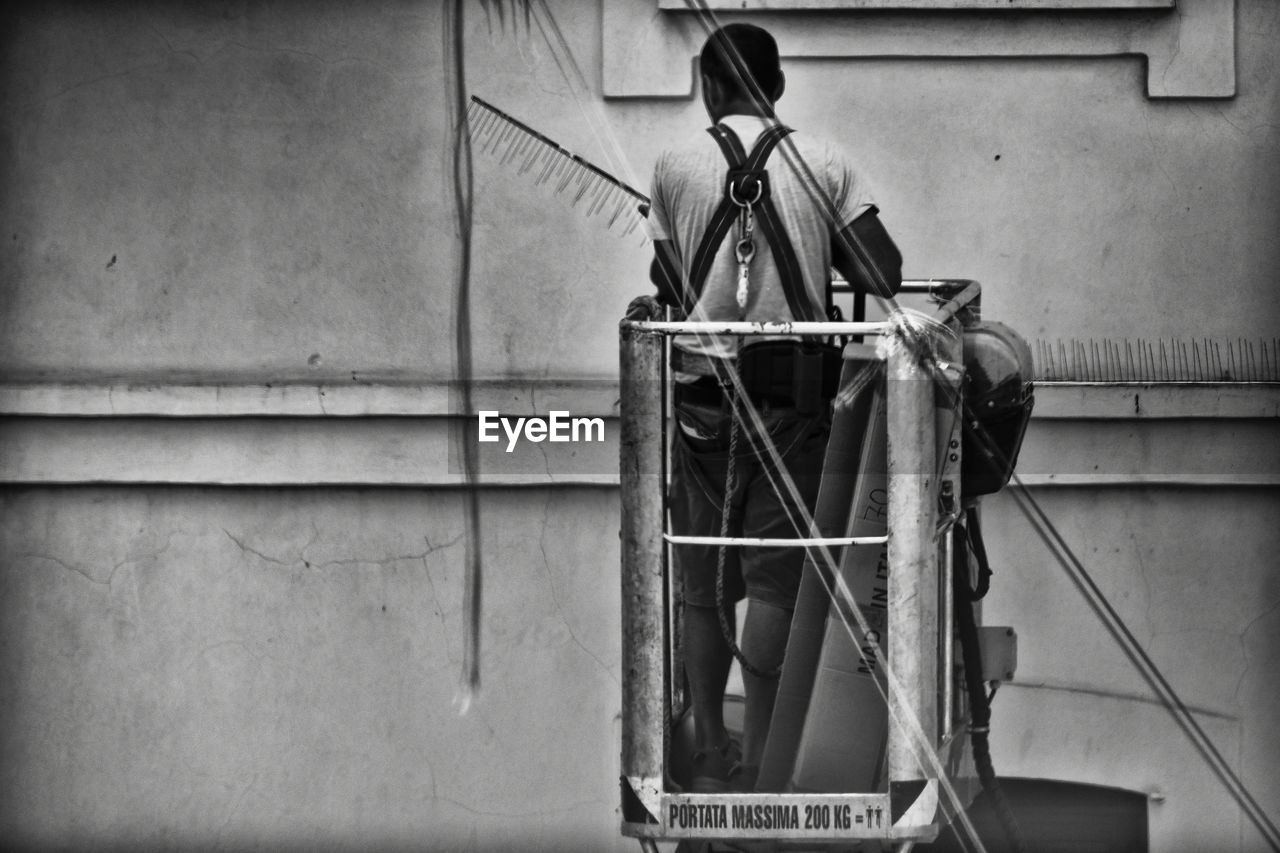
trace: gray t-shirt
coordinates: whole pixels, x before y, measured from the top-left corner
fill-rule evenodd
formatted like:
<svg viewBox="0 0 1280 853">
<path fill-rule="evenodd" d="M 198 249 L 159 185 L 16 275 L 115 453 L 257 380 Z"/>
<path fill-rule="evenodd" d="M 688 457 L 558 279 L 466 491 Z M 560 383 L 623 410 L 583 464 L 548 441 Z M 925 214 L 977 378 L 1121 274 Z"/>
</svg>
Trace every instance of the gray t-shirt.
<svg viewBox="0 0 1280 853">
<path fill-rule="evenodd" d="M 866 179 L 836 146 L 798 131 L 786 136 L 766 161 L 772 199 L 801 266 L 805 289 L 818 317 L 825 314 L 825 293 L 832 263 L 831 236 L 875 205 Z M 705 131 L 661 154 L 655 166 L 648 231 L 653 240 L 671 240 L 687 280 L 693 256 L 722 197 L 728 165 L 716 141 Z M 755 253 L 750 265 L 750 287 L 745 311 L 737 305 L 738 267 L 734 249 L 739 235 L 736 220 L 714 258 L 700 297 L 688 319 L 702 321 L 794 321 L 767 241 L 757 222 L 753 237 Z M 679 336 L 675 344 L 688 352 L 730 357 L 736 350 L 736 339 Z M 734 131 L 748 153 L 769 122 L 764 118 L 732 114 L 719 122 Z M 807 167 L 810 179 L 794 160 L 798 156 Z M 833 223 L 827 211 L 836 211 Z M 822 193 L 830 204 L 819 200 Z"/>
</svg>

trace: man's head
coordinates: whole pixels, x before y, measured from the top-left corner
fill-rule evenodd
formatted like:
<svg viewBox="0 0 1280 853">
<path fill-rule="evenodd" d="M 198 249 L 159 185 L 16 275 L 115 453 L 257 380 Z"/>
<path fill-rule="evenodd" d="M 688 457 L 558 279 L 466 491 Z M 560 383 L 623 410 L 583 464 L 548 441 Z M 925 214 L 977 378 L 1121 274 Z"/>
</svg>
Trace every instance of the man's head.
<svg viewBox="0 0 1280 853">
<path fill-rule="evenodd" d="M 709 113 L 716 119 L 732 111 L 761 112 L 766 102 L 770 106 L 780 98 L 785 86 L 785 79 L 781 69 L 777 45 L 774 39 L 766 30 L 751 24 L 735 23 L 719 28 L 709 37 L 702 50 L 699 61 L 703 87 L 703 97 Z"/>
</svg>

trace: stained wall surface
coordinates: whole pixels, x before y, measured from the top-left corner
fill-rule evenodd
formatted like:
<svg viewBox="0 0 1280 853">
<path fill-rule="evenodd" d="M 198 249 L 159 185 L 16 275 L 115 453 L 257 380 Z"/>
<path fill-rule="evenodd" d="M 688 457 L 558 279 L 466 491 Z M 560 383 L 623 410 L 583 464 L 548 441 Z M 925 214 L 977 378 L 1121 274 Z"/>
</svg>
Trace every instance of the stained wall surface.
<svg viewBox="0 0 1280 853">
<path fill-rule="evenodd" d="M 455 82 L 642 189 L 663 145 L 706 124 L 690 70 L 702 33 L 696 19 L 651 0 L 464 4 L 460 67 L 447 3 L 432 2 L 11 3 L 0 26 L 0 674 L 0 832 L 36 846 L 633 849 L 617 832 L 619 714 L 617 320 L 631 297 L 647 290 L 648 246 L 590 216 L 493 147 L 475 146 L 471 230 L 458 220 Z M 787 123 L 840 139 L 867 172 L 911 277 L 956 276 L 984 282 L 983 311 L 1035 341 L 1273 339 L 1280 310 L 1275 270 L 1280 262 L 1280 90 L 1275 55 L 1280 9 L 1266 0 L 1122 5 L 1101 0 L 1071 12 L 1021 0 L 1012 11 L 898 10 L 874 1 L 851 11 L 736 11 L 777 31 L 789 84 L 778 109 Z M 1271 385 L 1041 388 L 1022 463 L 1028 487 L 1266 811 L 1280 814 L 1277 547 L 1277 398 Z M 1008 493 L 987 501 L 987 539 L 998 572 L 986 618 L 1020 629 L 1020 674 L 997 695 L 995 765 L 1007 775 L 1103 784 L 1151 794 L 1152 850 L 1263 849 L 1261 839 L 1125 660 Z M 473 435 L 456 421 L 458 276 L 468 235 L 475 407 L 535 416 L 557 408 L 606 420 L 603 444 L 483 450 L 480 534 L 485 575 L 480 692 L 461 714 L 465 486 L 457 444 Z"/>
</svg>

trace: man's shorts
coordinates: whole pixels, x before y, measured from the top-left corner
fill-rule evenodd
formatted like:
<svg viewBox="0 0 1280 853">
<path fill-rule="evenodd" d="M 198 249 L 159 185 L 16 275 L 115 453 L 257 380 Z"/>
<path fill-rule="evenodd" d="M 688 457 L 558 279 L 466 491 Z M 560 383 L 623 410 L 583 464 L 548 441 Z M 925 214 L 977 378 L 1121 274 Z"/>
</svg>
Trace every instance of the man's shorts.
<svg viewBox="0 0 1280 853">
<path fill-rule="evenodd" d="M 808 523 L 815 505 L 830 426 L 830 414 L 800 417 L 791 409 L 763 409 L 759 415 L 802 504 L 802 512 L 748 418 L 740 427 L 734 468 L 736 481 L 730 505 L 728 536 L 758 538 L 803 538 L 809 535 Z M 728 412 L 719 407 L 685 404 L 677 405 L 669 504 L 672 532 L 677 535 L 720 536 L 731 426 Z M 723 601 L 729 605 L 745 597 L 790 610 L 794 607 L 806 553 L 803 547 L 726 546 Z M 690 605 L 716 607 L 717 559 L 718 546 L 678 545 L 673 548 L 675 566 L 683 581 L 683 600 Z"/>
</svg>

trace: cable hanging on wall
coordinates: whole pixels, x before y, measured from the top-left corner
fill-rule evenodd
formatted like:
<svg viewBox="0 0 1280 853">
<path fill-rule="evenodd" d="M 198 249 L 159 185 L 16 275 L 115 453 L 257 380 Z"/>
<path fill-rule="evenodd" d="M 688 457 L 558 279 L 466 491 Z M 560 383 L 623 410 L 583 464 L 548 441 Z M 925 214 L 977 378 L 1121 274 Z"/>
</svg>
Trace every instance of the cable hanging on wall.
<svg viewBox="0 0 1280 853">
<path fill-rule="evenodd" d="M 455 342 L 455 377 L 454 414 L 466 423 L 474 415 L 470 283 L 473 184 L 471 136 L 466 117 L 465 43 L 464 36 L 464 0 L 456 0 L 445 7 L 444 46 L 445 76 L 448 83 L 450 117 L 454 127 L 454 142 L 451 153 L 453 201 L 458 233 L 458 255 L 454 298 Z M 464 437 L 465 429 L 459 429 L 453 437 L 459 443 L 464 477 L 465 563 L 463 611 L 464 643 L 461 677 L 456 702 L 461 713 L 466 713 L 480 685 L 482 589 L 481 517 L 477 487 L 478 468 L 477 447 Z"/>
</svg>

